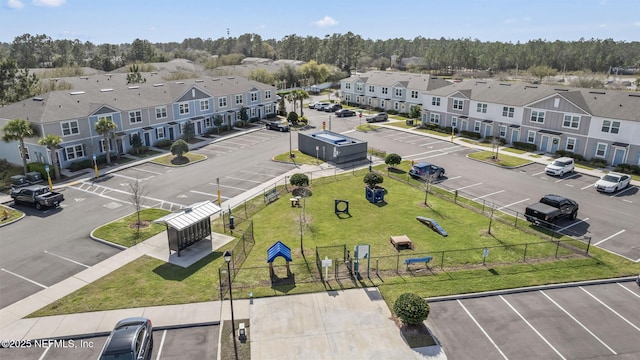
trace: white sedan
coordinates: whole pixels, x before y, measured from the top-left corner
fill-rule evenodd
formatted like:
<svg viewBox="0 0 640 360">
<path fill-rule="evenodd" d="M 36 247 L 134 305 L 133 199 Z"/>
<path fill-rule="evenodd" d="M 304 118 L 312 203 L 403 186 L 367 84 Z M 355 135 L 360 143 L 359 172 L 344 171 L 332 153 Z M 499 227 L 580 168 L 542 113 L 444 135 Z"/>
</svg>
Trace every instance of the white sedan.
<svg viewBox="0 0 640 360">
<path fill-rule="evenodd" d="M 606 192 L 614 192 L 626 188 L 629 184 L 631 179 L 630 175 L 623 174 L 611 172 L 602 176 L 594 185 L 597 191 Z"/>
</svg>

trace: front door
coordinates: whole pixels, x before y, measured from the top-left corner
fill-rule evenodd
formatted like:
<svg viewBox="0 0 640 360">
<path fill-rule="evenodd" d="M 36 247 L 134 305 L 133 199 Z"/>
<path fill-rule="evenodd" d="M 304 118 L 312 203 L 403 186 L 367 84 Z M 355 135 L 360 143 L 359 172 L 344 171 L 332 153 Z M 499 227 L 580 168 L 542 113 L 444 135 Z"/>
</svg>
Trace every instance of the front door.
<svg viewBox="0 0 640 360">
<path fill-rule="evenodd" d="M 172 126 L 170 127 L 169 128 L 169 139 L 173 141 L 174 139 L 174 127 Z"/>
<path fill-rule="evenodd" d="M 546 135 L 542 135 L 541 139 L 540 148 L 541 151 L 546 153 L 548 148 L 549 138 L 550 137 Z"/>
<path fill-rule="evenodd" d="M 144 135 L 144 143 L 146 147 L 150 146 L 150 136 L 149 132 L 145 132 Z"/>
<path fill-rule="evenodd" d="M 514 129 L 513 131 L 512 129 L 511 139 L 511 143 L 518 142 L 519 140 L 519 130 Z"/>
<path fill-rule="evenodd" d="M 492 127 L 491 125 L 487 125 L 485 128 L 485 137 L 488 137 L 492 135 Z"/>
<path fill-rule="evenodd" d="M 612 163 L 613 166 L 618 165 L 622 163 L 624 163 L 624 159 L 626 151 L 626 149 L 624 148 L 620 148 L 616 147 L 614 151 L 614 155 Z"/>
<path fill-rule="evenodd" d="M 551 153 L 556 153 L 558 149 L 560 141 L 560 139 L 556 137 L 555 136 L 552 140 L 551 151 Z"/>
</svg>

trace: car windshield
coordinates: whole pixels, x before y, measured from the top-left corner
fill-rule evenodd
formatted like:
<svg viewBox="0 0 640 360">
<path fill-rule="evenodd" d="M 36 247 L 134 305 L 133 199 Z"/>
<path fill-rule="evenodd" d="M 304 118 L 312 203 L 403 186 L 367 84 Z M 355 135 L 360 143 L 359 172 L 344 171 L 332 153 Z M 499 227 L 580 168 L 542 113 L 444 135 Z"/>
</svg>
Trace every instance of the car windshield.
<svg viewBox="0 0 640 360">
<path fill-rule="evenodd" d="M 615 176 L 610 175 L 606 175 L 601 179 L 608 182 L 619 182 L 619 178 Z"/>
<path fill-rule="evenodd" d="M 563 166 L 567 165 L 567 163 L 560 161 L 557 160 L 553 162 L 552 165 L 557 166 Z"/>
<path fill-rule="evenodd" d="M 135 358 L 134 354 L 131 350 L 130 352 L 119 353 L 113 354 L 106 354 L 101 356 L 100 360 L 135 360 Z"/>
</svg>

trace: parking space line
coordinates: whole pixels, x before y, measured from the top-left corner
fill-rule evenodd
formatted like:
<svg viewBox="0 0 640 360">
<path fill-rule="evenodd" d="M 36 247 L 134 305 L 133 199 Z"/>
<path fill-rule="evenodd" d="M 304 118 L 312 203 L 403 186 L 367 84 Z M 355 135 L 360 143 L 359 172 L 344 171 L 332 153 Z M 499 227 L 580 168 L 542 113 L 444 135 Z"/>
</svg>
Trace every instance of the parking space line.
<svg viewBox="0 0 640 360">
<path fill-rule="evenodd" d="M 263 181 L 259 181 L 242 178 L 240 178 L 227 176 L 225 178 L 231 179 L 234 180 L 238 180 L 251 182 L 259 184 L 263 184 L 265 182 Z"/>
<path fill-rule="evenodd" d="M 633 186 L 628 186 L 627 188 L 620 191 L 610 196 L 611 198 L 616 197 L 621 194 L 634 188 Z"/>
<path fill-rule="evenodd" d="M 580 219 L 577 221 L 564 227 L 559 229 L 558 232 L 560 232 L 570 228 L 578 224 L 585 222 L 589 220 L 589 218 L 584 218 L 586 219 Z"/>
<path fill-rule="evenodd" d="M 583 187 L 579 190 L 583 190 L 594 186 L 594 184 L 590 184 L 588 185 Z"/>
<path fill-rule="evenodd" d="M 477 197 L 471 200 L 475 201 L 483 198 L 486 197 L 500 193 L 504 192 L 506 190 L 500 190 L 498 191 L 493 193 L 482 195 L 484 196 Z"/>
<path fill-rule="evenodd" d="M 161 356 L 162 351 L 166 336 L 167 330 L 164 330 L 163 333 L 159 346 L 158 351 L 156 358 L 156 360 L 158 360 L 162 357 Z"/>
<path fill-rule="evenodd" d="M 45 359 L 45 357 L 48 352 L 53 346 L 46 346 L 45 350 L 39 358 L 39 360 L 41 360 Z"/>
<path fill-rule="evenodd" d="M 508 204 L 497 209 L 497 210 L 501 210 L 517 204 L 523 202 L 530 200 L 530 198 L 527 198 L 510 204 Z"/>
<path fill-rule="evenodd" d="M 475 186 L 480 185 L 483 183 L 481 182 L 479 183 L 478 183 L 470 185 L 455 189 L 456 190 L 460 190 Z"/>
<path fill-rule="evenodd" d="M 144 169 L 139 167 L 133 167 L 129 168 L 138 171 L 145 172 L 157 175 L 161 175 L 164 174 L 159 172 L 148 170 L 149 169 Z"/>
<path fill-rule="evenodd" d="M 248 191 L 248 189 L 237 187 L 232 186 L 228 185 L 220 184 L 220 187 L 223 188 L 228 188 L 233 189 L 240 190 L 244 192 L 244 191 Z M 210 185 L 215 185 L 217 184 L 210 183 Z"/>
<path fill-rule="evenodd" d="M 41 287 L 45 289 L 49 287 L 42 284 L 41 284 L 25 277 L 10 271 L 3 268 L 0 269 L 0 270 L 19 278 L 29 282 L 33 284 Z"/>
<path fill-rule="evenodd" d="M 625 229 L 624 229 L 602 240 L 592 245 L 597 246 L 602 243 L 622 233 L 626 231 Z"/>
<path fill-rule="evenodd" d="M 502 355 L 503 359 L 508 360 L 508 357 L 505 355 L 494 341 L 482 327 L 478 322 L 468 310 L 462 303 L 458 298 L 457 302 L 476 325 L 490 342 L 498 352 Z"/>
<path fill-rule="evenodd" d="M 48 252 L 50 251 L 45 250 L 44 253 L 54 256 L 72 263 L 82 266 L 86 268 L 89 268 L 90 266 L 84 264 L 79 262 L 62 256 L 54 253 Z"/>
<path fill-rule="evenodd" d="M 640 328 L 632 323 L 617 312 L 613 309 L 607 305 L 595 296 L 589 292 L 581 286 L 578 287 L 582 290 L 603 306 L 609 310 L 621 319 L 639 332 L 640 332 Z"/>
<path fill-rule="evenodd" d="M 565 309 L 562 307 L 542 290 L 539 292 L 555 305 L 562 311 L 579 325 L 599 342 L 615 355 L 617 355 L 617 353 L 592 332 L 584 325 L 577 319 L 572 315 Z"/>
<path fill-rule="evenodd" d="M 556 183 L 569 179 L 576 177 L 580 175 L 579 173 L 576 173 L 572 175 L 571 176 L 559 179 L 554 182 Z"/>
<path fill-rule="evenodd" d="M 452 180 L 457 179 L 462 177 L 460 176 L 457 176 L 453 177 L 447 178 L 447 180 Z"/>
<path fill-rule="evenodd" d="M 140 178 L 128 176 L 120 174 L 114 172 L 114 173 L 109 174 L 114 176 L 127 179 L 137 181 L 135 180 L 145 181 L 150 179 L 154 177 L 152 176 L 144 178 Z"/>
<path fill-rule="evenodd" d="M 543 174 L 546 172 L 544 171 L 536 173 L 535 173 L 530 176 L 537 176 L 541 174 Z"/>
<path fill-rule="evenodd" d="M 634 292 L 627 287 L 618 282 L 617 284 L 630 293 L 635 296 L 639 298 L 640 298 L 640 295 Z"/>
<path fill-rule="evenodd" d="M 217 194 L 208 193 L 194 190 L 190 190 L 190 192 L 203 195 L 214 197 L 217 197 Z M 229 197 L 226 197 L 221 195 L 220 198 L 225 199 L 229 199 Z"/>
<path fill-rule="evenodd" d="M 559 356 L 563 359 L 566 360 L 566 359 L 549 341 L 528 322 L 502 295 L 499 295 L 500 298 L 519 316 L 540 338 Z"/>
</svg>

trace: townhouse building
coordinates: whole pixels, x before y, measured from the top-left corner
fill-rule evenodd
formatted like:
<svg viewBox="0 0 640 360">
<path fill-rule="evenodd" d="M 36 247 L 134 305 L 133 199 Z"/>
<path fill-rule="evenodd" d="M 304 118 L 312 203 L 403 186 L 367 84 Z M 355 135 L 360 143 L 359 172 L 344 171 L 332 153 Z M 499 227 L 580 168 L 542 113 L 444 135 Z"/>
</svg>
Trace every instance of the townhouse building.
<svg viewBox="0 0 640 360">
<path fill-rule="evenodd" d="M 429 123 L 478 133 L 482 139 L 490 136 L 504 138 L 507 143 L 522 142 L 535 144 L 538 151 L 552 154 L 562 149 L 582 156 L 588 159 L 601 159 L 612 165 L 623 164 L 640 165 L 640 94 L 623 91 L 568 88 L 520 83 L 505 83 L 488 80 L 484 81 L 468 80 L 424 92 L 422 111 L 422 125 Z"/>
<path fill-rule="evenodd" d="M 37 127 L 41 137 L 50 134 L 61 136 L 62 141 L 57 152 L 60 166 L 67 169 L 73 161 L 91 159 L 95 155 L 99 156 L 108 151 L 124 154 L 132 148 L 132 137 L 137 133 L 145 146 L 153 146 L 160 140 L 176 140 L 182 136 L 183 127 L 186 122 L 193 123 L 196 136 L 215 130 L 214 119 L 219 116 L 225 126 L 233 127 L 240 118 L 240 110 L 245 108 L 250 119 L 260 119 L 275 116 L 277 103 L 276 89 L 271 86 L 237 76 L 221 77 L 207 77 L 174 81 L 164 81 L 155 73 L 144 74 L 148 81 L 137 84 L 127 84 L 126 74 L 105 74 L 62 79 L 72 85 L 72 90 L 54 91 L 15 103 L 0 107 L 0 129 L 10 120 L 18 118 L 27 120 Z M 51 163 L 51 155 L 48 149 L 38 144 L 38 138 L 25 139 L 26 155 L 29 162 Z M 0 142 L 1 157 L 15 164 L 22 164 L 17 142 L 8 143 Z M 115 136 L 107 141 L 95 131 L 95 125 L 101 118 L 113 121 L 117 126 Z"/>
<path fill-rule="evenodd" d="M 430 75 L 398 72 L 372 71 L 341 79 L 340 84 L 341 100 L 354 105 L 381 109 L 385 111 L 393 110 L 399 113 L 409 113 L 412 106 L 422 106 L 424 92 L 448 85 L 448 81 Z"/>
</svg>

